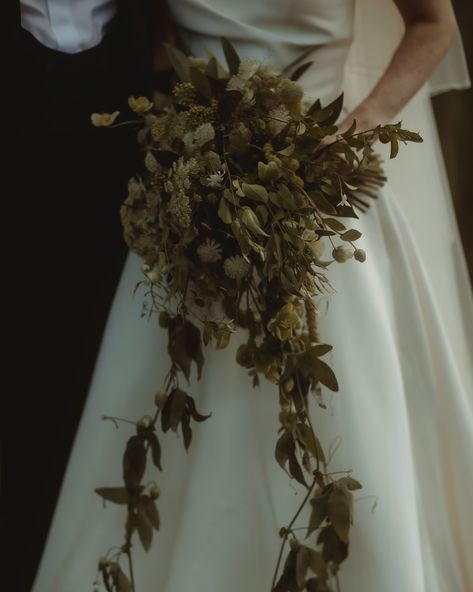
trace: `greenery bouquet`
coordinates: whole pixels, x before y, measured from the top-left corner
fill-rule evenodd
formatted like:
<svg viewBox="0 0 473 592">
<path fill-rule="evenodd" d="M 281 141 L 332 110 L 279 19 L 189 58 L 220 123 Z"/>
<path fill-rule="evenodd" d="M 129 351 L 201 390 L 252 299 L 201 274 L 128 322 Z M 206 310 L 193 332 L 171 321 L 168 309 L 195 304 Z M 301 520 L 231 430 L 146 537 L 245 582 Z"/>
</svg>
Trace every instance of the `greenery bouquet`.
<svg viewBox="0 0 473 592">
<path fill-rule="evenodd" d="M 401 122 L 356 132 L 356 120 L 346 133 L 337 134 L 336 122 L 342 110 L 343 94 L 327 106 L 307 100 L 296 76 L 288 80 L 277 67 L 264 65 L 249 59 L 241 60 L 229 42 L 222 39 L 228 71 L 212 56 L 206 59 L 185 56 L 178 48 L 168 46 L 168 53 L 179 79 L 167 100 L 130 97 L 129 104 L 137 119 L 126 123 L 138 126 L 138 139 L 143 151 L 143 168 L 129 183 L 129 192 L 120 210 L 126 244 L 142 258 L 143 279 L 134 288 L 144 287 L 143 315 L 157 315 L 160 327 L 167 331 L 170 370 L 154 397 L 154 413 L 137 420 L 122 457 L 124 483 L 116 487 L 102 487 L 95 489 L 104 500 L 125 505 L 126 517 L 123 543 L 99 559 L 100 580 L 108 591 L 138 591 L 131 556 L 135 534 L 146 551 L 151 547 L 153 530 L 159 530 L 158 484 L 142 484 L 148 458 L 162 471 L 158 430 L 181 432 L 186 450 L 191 444 L 193 423 L 206 421 L 211 415 L 201 415 L 188 391 L 192 363 L 200 380 L 207 346 L 225 348 L 238 328 L 246 331 L 247 341 L 238 347 L 235 362 L 246 368 L 255 388 L 263 377 L 273 383 L 278 394 L 280 428 L 275 437 L 274 458 L 285 472 L 307 489 L 303 502 L 287 525 L 280 529 L 281 545 L 270 590 L 277 592 L 334 590 L 340 565 L 348 554 L 350 527 L 353 522 L 352 492 L 363 486 L 350 474 L 336 478 L 328 472 L 326 457 L 309 415 L 309 397 L 325 408 L 321 386 L 338 391 L 337 377 L 323 358 L 333 348 L 318 335 L 316 296 L 333 292 L 328 276 L 330 266 L 352 260 L 363 263 L 367 254 L 355 244 L 362 234 L 345 223 L 367 209 L 386 179 L 373 145 L 376 140 L 391 144 L 391 158 L 397 154 L 399 142 L 422 141 L 418 134 L 402 129 Z M 298 537 L 294 524 L 306 502 L 312 506 L 309 524 L 304 526 L 305 538 Z M 94 125 L 112 126 L 120 113 L 92 115 Z"/>
</svg>

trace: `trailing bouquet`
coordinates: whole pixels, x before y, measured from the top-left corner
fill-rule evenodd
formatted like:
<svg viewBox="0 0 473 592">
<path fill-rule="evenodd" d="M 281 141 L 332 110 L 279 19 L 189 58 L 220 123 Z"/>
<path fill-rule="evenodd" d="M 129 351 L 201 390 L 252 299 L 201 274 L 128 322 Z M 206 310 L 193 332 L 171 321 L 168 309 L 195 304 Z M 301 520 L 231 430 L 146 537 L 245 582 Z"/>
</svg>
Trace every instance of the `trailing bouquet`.
<svg viewBox="0 0 473 592">
<path fill-rule="evenodd" d="M 143 169 L 129 183 L 129 193 L 120 210 L 126 244 L 143 259 L 143 279 L 135 286 L 145 286 L 144 315 L 158 314 L 160 328 L 167 330 L 170 370 L 154 398 L 154 413 L 138 420 L 122 457 L 124 485 L 95 489 L 104 500 L 126 505 L 125 537 L 118 551 L 99 558 L 100 579 L 108 591 L 136 591 L 131 549 L 136 534 L 146 552 L 151 547 L 153 530 L 159 530 L 158 484 L 142 485 L 148 458 L 162 471 L 158 431 L 181 430 L 186 451 L 191 444 L 193 422 L 202 422 L 211 416 L 201 414 L 179 380 L 182 375 L 189 386 L 192 363 L 200 380 L 207 345 L 225 349 L 237 327 L 247 331 L 248 341 L 238 347 L 235 362 L 246 368 L 255 388 L 263 377 L 275 385 L 278 394 L 280 427 L 275 442 L 275 458 L 283 470 L 306 489 L 304 500 L 287 526 L 280 528 L 281 547 L 270 589 L 276 592 L 334 590 L 340 565 L 348 555 L 350 526 L 353 522 L 352 492 L 363 486 L 351 474 L 335 479 L 327 470 L 328 462 L 309 415 L 309 395 L 325 409 L 321 386 L 338 391 L 337 377 L 323 358 L 332 348 L 318 334 L 316 296 L 334 292 L 327 275 L 329 267 L 352 259 L 363 263 L 367 254 L 355 244 L 362 234 L 339 219 L 358 218 L 357 211 L 364 212 L 386 179 L 372 144 L 377 140 L 391 143 L 391 158 L 397 154 L 399 142 L 422 141 L 419 135 L 401 128 L 401 122 L 356 132 L 356 121 L 347 132 L 339 135 L 335 124 L 342 110 L 343 95 L 324 107 L 318 100 L 310 104 L 297 80 L 285 78 L 277 68 L 248 59 L 241 61 L 229 42 L 222 40 L 228 71 L 213 56 L 206 60 L 188 56 L 168 45 L 169 56 L 180 80 L 166 101 L 130 97 L 129 105 L 139 118 L 129 124 L 139 125 L 138 138 L 143 150 Z M 296 534 L 295 522 L 307 501 L 313 507 L 303 541 Z M 92 115 L 94 125 L 111 126 L 119 113 Z M 285 543 L 290 545 L 283 564 Z M 126 568 L 121 561 L 124 556 L 129 560 Z"/>
</svg>

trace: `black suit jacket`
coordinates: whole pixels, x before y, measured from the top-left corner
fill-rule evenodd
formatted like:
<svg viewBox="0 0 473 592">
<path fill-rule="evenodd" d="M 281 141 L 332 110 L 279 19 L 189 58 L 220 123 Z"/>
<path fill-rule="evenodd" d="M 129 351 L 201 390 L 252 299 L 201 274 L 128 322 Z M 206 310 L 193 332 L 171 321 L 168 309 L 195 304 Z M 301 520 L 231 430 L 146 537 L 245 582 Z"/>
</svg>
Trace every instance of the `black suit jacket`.
<svg viewBox="0 0 473 592">
<path fill-rule="evenodd" d="M 168 90 L 172 79 L 170 65 L 167 61 L 163 42 L 175 42 L 174 28 L 166 0 L 117 0 L 118 10 L 118 17 L 124 32 L 128 39 L 130 51 L 134 53 L 137 60 L 141 65 L 143 76 L 147 76 L 151 86 Z"/>
<path fill-rule="evenodd" d="M 174 42 L 174 29 L 168 7 L 167 0 L 116 0 L 118 11 L 116 19 L 122 31 L 126 51 L 130 53 L 140 69 L 139 77 L 145 81 L 148 88 L 161 88 L 168 90 L 171 83 L 172 75 L 170 71 L 170 64 L 166 63 L 163 41 Z M 18 48 L 18 55 L 21 55 L 20 43 L 21 13 L 19 0 L 8 0 L 1 8 L 7 24 L 7 41 L 9 52 L 13 46 Z"/>
</svg>

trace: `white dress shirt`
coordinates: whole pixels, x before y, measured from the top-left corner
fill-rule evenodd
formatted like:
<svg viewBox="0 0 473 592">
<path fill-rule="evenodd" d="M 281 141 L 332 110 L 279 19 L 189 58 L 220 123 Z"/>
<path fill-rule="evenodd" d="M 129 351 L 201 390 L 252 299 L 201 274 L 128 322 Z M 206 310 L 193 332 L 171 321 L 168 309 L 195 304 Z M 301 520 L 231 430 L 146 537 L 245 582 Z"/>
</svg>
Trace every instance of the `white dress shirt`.
<svg viewBox="0 0 473 592">
<path fill-rule="evenodd" d="M 105 26 L 116 13 L 115 0 L 21 0 L 21 26 L 32 34 L 39 41 L 44 45 L 53 49 L 67 53 L 76 53 L 98 45 L 103 37 Z"/>
</svg>

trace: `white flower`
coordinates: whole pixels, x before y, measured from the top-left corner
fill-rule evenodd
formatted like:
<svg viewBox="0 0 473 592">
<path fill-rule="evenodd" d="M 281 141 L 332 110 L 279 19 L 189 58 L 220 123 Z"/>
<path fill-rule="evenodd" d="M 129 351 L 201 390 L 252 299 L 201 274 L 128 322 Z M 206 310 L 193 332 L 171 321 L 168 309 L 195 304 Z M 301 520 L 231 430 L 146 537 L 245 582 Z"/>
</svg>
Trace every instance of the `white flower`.
<svg viewBox="0 0 473 592">
<path fill-rule="evenodd" d="M 221 189 L 224 187 L 225 175 L 225 170 L 221 169 L 207 176 L 207 185 L 210 187 L 217 189 Z"/>
<path fill-rule="evenodd" d="M 116 111 L 112 113 L 95 113 L 91 114 L 91 120 L 92 124 L 96 127 L 106 127 L 111 126 L 119 115 L 120 111 Z"/>
<path fill-rule="evenodd" d="M 224 262 L 224 270 L 227 276 L 235 280 L 239 280 L 246 276 L 249 268 L 249 264 L 241 255 L 237 255 L 226 258 Z"/>
<path fill-rule="evenodd" d="M 226 87 L 226 90 L 234 90 L 240 92 L 248 103 L 251 103 L 254 97 L 254 93 L 251 87 L 251 83 L 246 79 L 236 75 L 233 75 L 229 80 Z"/>
<path fill-rule="evenodd" d="M 132 111 L 138 114 L 143 114 L 153 108 L 153 104 L 147 97 L 143 96 L 135 97 L 131 95 L 128 99 L 128 105 Z"/>
<path fill-rule="evenodd" d="M 221 252 L 221 248 L 220 244 L 213 239 L 209 239 L 207 238 L 205 242 L 200 245 L 197 249 L 198 255 L 203 262 L 211 263 L 217 261 L 222 258 Z"/>
<path fill-rule="evenodd" d="M 350 206 L 350 201 L 349 203 L 348 196 L 344 193 L 342 193 L 342 200 L 336 205 L 339 206 L 341 205 L 346 206 Z"/>
<path fill-rule="evenodd" d="M 215 130 L 211 123 L 207 122 L 200 125 L 195 131 L 195 143 L 198 148 L 202 146 L 213 139 L 214 139 L 215 135 Z"/>
<path fill-rule="evenodd" d="M 260 63 L 250 58 L 244 58 L 240 63 L 238 71 L 238 76 L 248 81 L 258 70 L 260 66 Z"/>
<path fill-rule="evenodd" d="M 133 177 L 128 180 L 128 195 L 130 199 L 135 200 L 140 198 L 145 193 L 146 189 L 141 179 L 137 179 Z"/>
<path fill-rule="evenodd" d="M 145 265 L 142 266 L 142 270 L 145 276 L 146 280 L 151 283 L 158 283 L 160 279 L 161 275 L 161 273 L 157 264 L 153 267 L 154 268 L 149 269 L 149 266 Z"/>
<path fill-rule="evenodd" d="M 152 153 L 148 151 L 146 154 L 145 161 L 145 166 L 149 172 L 154 173 L 158 172 L 159 170 L 159 166 L 158 162 Z"/>
</svg>

